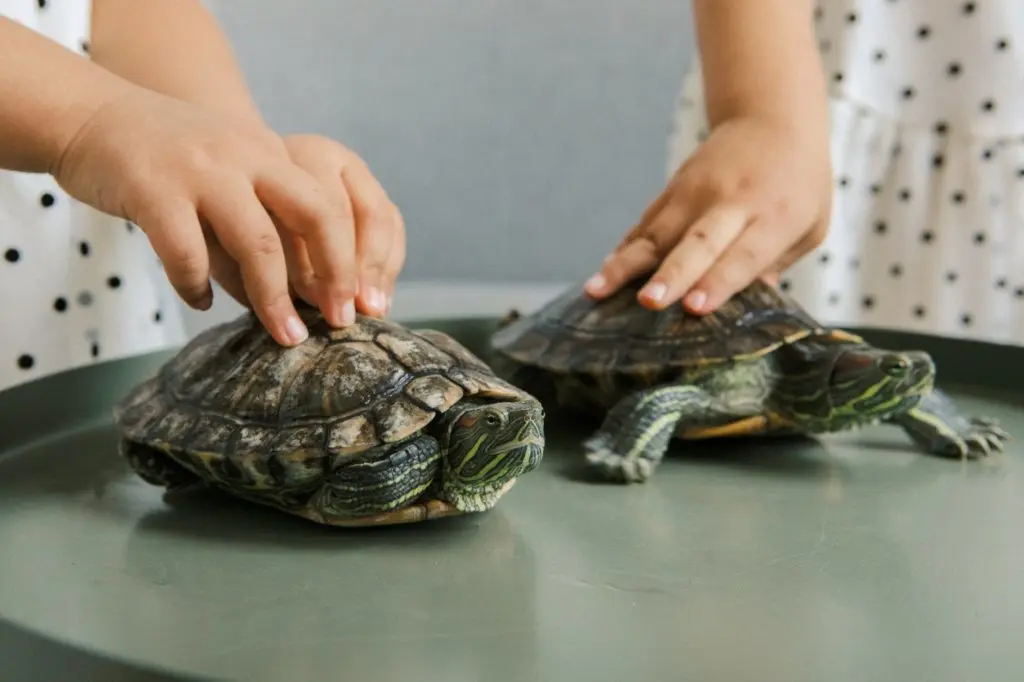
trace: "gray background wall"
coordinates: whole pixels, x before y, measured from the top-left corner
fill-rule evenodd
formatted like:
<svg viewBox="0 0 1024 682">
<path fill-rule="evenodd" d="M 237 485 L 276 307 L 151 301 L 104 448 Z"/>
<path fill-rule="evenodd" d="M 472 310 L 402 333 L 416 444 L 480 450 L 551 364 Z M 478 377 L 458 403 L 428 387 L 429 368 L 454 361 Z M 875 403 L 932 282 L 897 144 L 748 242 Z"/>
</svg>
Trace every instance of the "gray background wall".
<svg viewBox="0 0 1024 682">
<path fill-rule="evenodd" d="M 663 186 L 666 142 L 672 106 L 693 46 L 688 0 L 209 0 L 228 34 L 265 117 L 281 132 L 319 132 L 341 140 L 361 154 L 404 213 L 408 233 L 408 258 L 401 280 L 565 281 L 586 276 Z M 204 326 L 237 310 L 233 308 L 189 319 L 189 327 Z"/>
</svg>

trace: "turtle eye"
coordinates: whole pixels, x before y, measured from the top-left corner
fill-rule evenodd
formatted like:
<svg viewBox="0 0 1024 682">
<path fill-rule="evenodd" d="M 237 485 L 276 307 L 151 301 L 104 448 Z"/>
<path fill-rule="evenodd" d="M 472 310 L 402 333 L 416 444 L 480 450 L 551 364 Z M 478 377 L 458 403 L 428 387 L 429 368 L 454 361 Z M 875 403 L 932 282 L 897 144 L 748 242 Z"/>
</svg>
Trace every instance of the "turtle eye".
<svg viewBox="0 0 1024 682">
<path fill-rule="evenodd" d="M 906 374 L 910 370 L 910 365 L 906 358 L 902 356 L 890 356 L 882 360 L 881 364 L 881 368 L 884 373 L 892 377 L 900 377 Z"/>
<path fill-rule="evenodd" d="M 501 425 L 502 421 L 501 417 L 497 414 L 493 412 L 488 412 L 484 419 L 485 424 L 490 427 L 497 427 Z"/>
</svg>

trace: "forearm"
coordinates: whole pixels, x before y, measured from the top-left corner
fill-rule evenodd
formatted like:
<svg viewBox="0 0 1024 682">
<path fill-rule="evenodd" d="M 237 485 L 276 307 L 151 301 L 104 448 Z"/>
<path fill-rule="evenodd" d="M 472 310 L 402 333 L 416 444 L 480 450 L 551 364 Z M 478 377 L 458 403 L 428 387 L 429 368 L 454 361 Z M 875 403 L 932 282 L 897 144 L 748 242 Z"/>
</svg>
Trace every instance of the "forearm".
<svg viewBox="0 0 1024 682">
<path fill-rule="evenodd" d="M 178 99 L 216 108 L 250 118 L 261 119 L 230 46 L 215 19 L 199 0 L 93 0 L 91 55 L 96 63 L 133 83 Z"/>
<path fill-rule="evenodd" d="M 58 44 L 11 20 L 0 16 L 0 168 L 28 172 L 49 172 L 66 146 L 85 122 L 105 103 L 113 100 L 133 86 Z"/>
<path fill-rule="evenodd" d="M 821 135 L 827 127 L 827 94 L 812 21 L 813 0 L 692 0 L 697 37 L 700 49 L 708 119 L 711 126 L 737 116 L 758 115 L 770 117 L 777 123 L 798 128 L 811 126 L 809 131 Z"/>
</svg>

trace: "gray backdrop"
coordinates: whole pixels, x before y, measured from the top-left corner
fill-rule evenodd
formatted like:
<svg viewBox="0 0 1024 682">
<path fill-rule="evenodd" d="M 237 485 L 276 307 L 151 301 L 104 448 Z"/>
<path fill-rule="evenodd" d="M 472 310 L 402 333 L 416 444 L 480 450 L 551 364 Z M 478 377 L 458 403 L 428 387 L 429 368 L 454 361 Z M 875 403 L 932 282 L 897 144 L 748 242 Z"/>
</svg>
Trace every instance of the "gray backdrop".
<svg viewBox="0 0 1024 682">
<path fill-rule="evenodd" d="M 316 132 L 333 136 L 361 153 L 403 212 L 408 229 L 408 259 L 401 280 L 565 281 L 586 276 L 663 186 L 666 142 L 672 105 L 693 48 L 688 1 L 684 0 L 300 0 L 211 0 L 209 4 L 230 36 L 258 102 L 271 124 L 282 132 Z M 236 310 L 232 308 L 189 323 L 205 325 Z"/>
</svg>

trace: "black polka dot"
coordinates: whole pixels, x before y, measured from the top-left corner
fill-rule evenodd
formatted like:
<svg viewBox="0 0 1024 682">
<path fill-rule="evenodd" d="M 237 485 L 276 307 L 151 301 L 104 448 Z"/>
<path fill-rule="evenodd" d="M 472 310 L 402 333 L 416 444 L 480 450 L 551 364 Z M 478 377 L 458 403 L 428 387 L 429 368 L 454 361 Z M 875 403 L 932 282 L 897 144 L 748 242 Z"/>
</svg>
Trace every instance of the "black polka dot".
<svg viewBox="0 0 1024 682">
<path fill-rule="evenodd" d="M 890 266 L 889 272 L 891 276 L 895 278 L 899 278 L 903 273 L 903 269 L 902 265 L 898 263 L 895 263 Z"/>
<path fill-rule="evenodd" d="M 79 253 L 84 257 L 89 256 L 91 251 L 90 246 L 88 242 L 83 240 L 79 244 Z"/>
<path fill-rule="evenodd" d="M 926 230 L 921 232 L 920 238 L 922 242 L 927 244 L 932 242 L 934 239 L 934 232 L 930 230 Z"/>
<path fill-rule="evenodd" d="M 874 229 L 877 234 L 881 235 L 887 233 L 887 224 L 884 220 L 879 220 L 875 222 Z"/>
<path fill-rule="evenodd" d="M 837 83 L 839 83 L 843 81 L 843 77 L 844 77 L 842 72 L 835 72 L 832 77 L 832 80 Z"/>
<path fill-rule="evenodd" d="M 830 255 L 828 252 L 824 252 L 819 255 L 819 262 L 824 265 L 828 264 L 830 260 Z"/>
<path fill-rule="evenodd" d="M 838 179 L 838 183 L 839 187 L 844 188 L 848 187 L 850 182 L 849 177 L 843 176 Z"/>
<path fill-rule="evenodd" d="M 94 342 L 91 345 L 91 355 L 94 359 L 98 357 L 100 353 L 100 348 L 98 343 Z"/>
<path fill-rule="evenodd" d="M 47 192 L 40 195 L 40 203 L 44 208 L 48 208 L 52 206 L 55 202 L 55 198 L 53 194 Z"/>
<path fill-rule="evenodd" d="M 966 2 L 962 7 L 963 13 L 968 15 L 973 14 L 976 8 L 976 2 Z"/>
<path fill-rule="evenodd" d="M 911 196 L 911 193 L 908 187 L 900 190 L 899 195 L 900 200 L 905 202 L 910 200 Z"/>
<path fill-rule="evenodd" d="M 986 239 L 986 234 L 983 232 L 976 232 L 973 236 L 973 242 L 977 245 L 981 245 L 985 243 Z"/>
<path fill-rule="evenodd" d="M 1001 290 L 1006 288 L 1008 284 L 1008 280 L 1004 277 L 1000 277 L 995 280 L 994 284 L 995 288 Z"/>
<path fill-rule="evenodd" d="M 891 154 L 892 158 L 896 158 L 901 154 L 902 150 L 902 146 L 898 143 L 893 146 L 891 150 Z"/>
<path fill-rule="evenodd" d="M 791 289 L 791 285 L 790 281 L 786 279 L 782 279 L 780 282 L 779 287 L 782 291 L 788 291 Z"/>
<path fill-rule="evenodd" d="M 947 135 L 949 128 L 948 123 L 944 121 L 937 121 L 934 127 L 934 132 L 938 135 Z"/>
<path fill-rule="evenodd" d="M 931 32 L 930 26 L 923 25 L 917 29 L 917 37 L 920 39 L 926 39 L 930 36 Z"/>
<path fill-rule="evenodd" d="M 990 99 L 985 99 L 981 104 L 981 108 L 983 112 L 989 113 L 995 110 L 996 104 L 994 100 Z"/>
<path fill-rule="evenodd" d="M 1013 293 L 1015 297 L 1020 299 L 1024 299 L 1024 287 L 1019 286 L 1015 288 Z"/>
<path fill-rule="evenodd" d="M 153 315 L 153 319 L 154 323 L 160 323 L 162 320 L 162 315 L 161 311 L 157 310 Z"/>
<path fill-rule="evenodd" d="M 875 300 L 873 296 L 868 295 L 863 297 L 862 301 L 862 305 L 865 309 L 869 309 L 873 307 L 875 303 Z"/>
<path fill-rule="evenodd" d="M 34 365 L 35 361 L 33 356 L 29 354 L 21 354 L 17 359 L 17 365 L 20 369 L 25 370 L 31 369 Z"/>
<path fill-rule="evenodd" d="M 115 275 L 111 276 L 107 279 L 107 284 L 109 288 L 114 289 L 120 288 L 122 283 L 121 278 Z"/>
<path fill-rule="evenodd" d="M 958 278 L 958 274 L 954 271 L 948 271 L 945 276 L 947 282 L 951 283 L 956 282 Z"/>
<path fill-rule="evenodd" d="M 858 14 L 855 12 L 849 12 L 846 16 L 847 23 L 856 23 L 858 20 Z"/>
<path fill-rule="evenodd" d="M 38 7 L 41 9 L 45 9 L 47 5 L 47 0 L 37 0 Z"/>
<path fill-rule="evenodd" d="M 960 64 L 956 62 L 948 64 L 947 71 L 947 75 L 950 77 L 956 77 L 960 75 L 962 68 Z"/>
<path fill-rule="evenodd" d="M 1016 174 L 1018 178 L 1019 179 L 1024 179 L 1024 167 L 1022 167 L 1017 169 Z"/>
<path fill-rule="evenodd" d="M 981 158 L 985 161 L 990 161 L 994 157 L 995 153 L 994 149 L 990 148 L 986 148 L 981 154 Z"/>
<path fill-rule="evenodd" d="M 20 251 L 15 248 L 8 248 L 5 252 L 4 256 L 6 261 L 13 263 L 18 262 L 21 257 Z"/>
<path fill-rule="evenodd" d="M 886 52 L 880 49 L 875 51 L 873 57 L 876 62 L 880 62 L 886 60 Z"/>
<path fill-rule="evenodd" d="M 68 303 L 66 298 L 63 297 L 59 297 L 54 300 L 53 305 L 53 309 L 58 312 L 62 312 L 66 311 L 68 307 Z"/>
<path fill-rule="evenodd" d="M 824 15 L 824 11 L 821 6 L 817 6 L 814 10 L 814 19 L 817 21 L 821 21 Z"/>
<path fill-rule="evenodd" d="M 126 221 L 125 225 L 128 232 L 133 232 L 135 228 L 134 224 L 130 221 Z"/>
<path fill-rule="evenodd" d="M 84 307 L 90 306 L 93 302 L 94 298 L 91 292 L 87 291 L 83 291 L 78 294 L 77 299 L 78 304 Z"/>
<path fill-rule="evenodd" d="M 860 261 L 858 257 L 854 257 L 849 260 L 849 267 L 852 269 L 858 269 L 860 265 Z"/>
<path fill-rule="evenodd" d="M 1004 51 L 1008 49 L 1010 44 L 1009 39 L 1005 38 L 1001 38 L 996 41 L 995 45 L 996 51 Z"/>
<path fill-rule="evenodd" d="M 840 300 L 839 293 L 831 292 L 828 298 L 828 303 L 830 306 L 834 306 L 838 304 Z"/>
<path fill-rule="evenodd" d="M 906 86 L 908 87 L 904 87 L 901 93 L 902 98 L 906 100 L 912 99 L 916 93 L 915 89 L 911 86 Z"/>
<path fill-rule="evenodd" d="M 962 204 L 966 199 L 966 195 L 964 191 L 960 190 L 955 190 L 951 195 L 951 201 L 956 204 Z"/>
<path fill-rule="evenodd" d="M 945 160 L 943 154 L 938 153 L 933 156 L 932 161 L 932 165 L 935 169 L 940 168 L 944 165 Z"/>
<path fill-rule="evenodd" d="M 874 195 L 878 195 L 881 190 L 880 184 L 876 183 L 872 183 L 869 188 L 869 191 Z"/>
<path fill-rule="evenodd" d="M 973 316 L 969 313 L 965 313 L 961 315 L 961 323 L 964 327 L 969 326 L 973 323 Z"/>
<path fill-rule="evenodd" d="M 91 49 L 90 43 L 86 40 L 82 40 L 80 43 L 80 48 L 83 53 L 89 54 Z"/>
<path fill-rule="evenodd" d="M 922 305 L 916 305 L 912 310 L 913 315 L 918 318 L 922 318 L 925 317 L 926 311 L 925 307 Z"/>
</svg>

